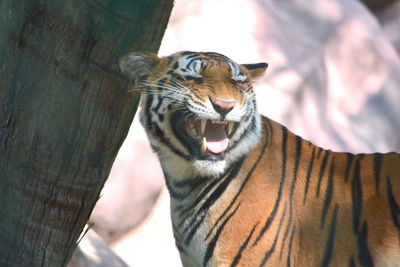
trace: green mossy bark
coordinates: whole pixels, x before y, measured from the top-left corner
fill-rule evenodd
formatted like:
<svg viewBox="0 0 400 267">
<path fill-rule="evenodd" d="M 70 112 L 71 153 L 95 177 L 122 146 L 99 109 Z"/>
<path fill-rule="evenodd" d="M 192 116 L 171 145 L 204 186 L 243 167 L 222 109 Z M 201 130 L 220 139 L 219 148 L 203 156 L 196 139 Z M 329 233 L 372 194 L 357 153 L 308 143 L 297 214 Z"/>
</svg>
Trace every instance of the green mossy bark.
<svg viewBox="0 0 400 267">
<path fill-rule="evenodd" d="M 174 0 L 70 0 L 66 1 L 48 0 L 1 0 L 0 5 L 0 266 L 65 266 L 75 247 L 77 239 L 93 208 L 119 148 L 124 140 L 137 107 L 139 96 L 127 92 L 131 84 L 119 73 L 118 59 L 123 53 L 131 49 L 157 52 L 167 24 Z"/>
</svg>

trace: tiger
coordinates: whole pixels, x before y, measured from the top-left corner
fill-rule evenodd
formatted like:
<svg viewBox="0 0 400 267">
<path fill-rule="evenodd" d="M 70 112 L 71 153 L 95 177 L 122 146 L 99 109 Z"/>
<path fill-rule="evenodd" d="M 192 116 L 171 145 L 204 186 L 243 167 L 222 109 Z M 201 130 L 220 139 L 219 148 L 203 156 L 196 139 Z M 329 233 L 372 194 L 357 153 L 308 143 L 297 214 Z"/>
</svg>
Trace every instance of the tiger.
<svg viewBox="0 0 400 267">
<path fill-rule="evenodd" d="M 268 63 L 240 64 L 219 53 L 183 51 L 162 58 L 151 52 L 129 52 L 120 58 L 119 64 L 122 73 L 133 82 L 133 91 L 141 94 L 140 120 L 145 129 L 152 148 L 159 158 L 170 197 L 170 208 L 174 238 L 183 266 L 189 267 L 198 266 L 400 266 L 400 153 L 351 154 L 323 149 L 300 137 L 278 123 L 259 114 L 257 110 L 254 86 L 267 69 Z"/>
</svg>

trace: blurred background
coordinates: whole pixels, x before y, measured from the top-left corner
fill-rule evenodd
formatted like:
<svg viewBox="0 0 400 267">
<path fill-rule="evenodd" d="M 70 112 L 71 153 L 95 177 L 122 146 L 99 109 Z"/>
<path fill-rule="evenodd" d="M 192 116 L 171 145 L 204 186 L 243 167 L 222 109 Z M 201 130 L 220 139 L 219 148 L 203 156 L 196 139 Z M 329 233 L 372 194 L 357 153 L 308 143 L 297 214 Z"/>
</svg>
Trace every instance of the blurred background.
<svg viewBox="0 0 400 267">
<path fill-rule="evenodd" d="M 292 131 L 322 147 L 336 151 L 363 152 L 377 152 L 400 151 L 400 2 L 380 0 L 371 1 L 343 0 L 216 0 L 187 1 L 181 0 L 176 2 L 159 54 L 163 56 L 182 50 L 213 51 L 221 53 L 240 63 L 269 62 L 269 69 L 257 87 L 259 111 L 264 115 L 286 126 Z M 92 228 L 100 237 L 127 265 L 144 267 L 161 266 L 181 266 L 173 238 L 169 214 L 169 201 L 159 163 L 149 146 L 142 128 L 135 117 L 128 137 L 120 151 L 100 199 L 91 216 Z"/>
</svg>

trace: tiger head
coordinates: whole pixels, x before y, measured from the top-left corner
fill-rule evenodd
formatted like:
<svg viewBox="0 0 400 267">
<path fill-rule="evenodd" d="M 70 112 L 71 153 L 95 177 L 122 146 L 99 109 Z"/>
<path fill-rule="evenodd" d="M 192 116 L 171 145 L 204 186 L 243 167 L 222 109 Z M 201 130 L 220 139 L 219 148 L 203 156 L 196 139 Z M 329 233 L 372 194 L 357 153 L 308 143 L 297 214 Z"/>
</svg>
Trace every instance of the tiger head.
<svg viewBox="0 0 400 267">
<path fill-rule="evenodd" d="M 254 81 L 264 73 L 267 67 L 266 63 L 240 65 L 223 55 L 209 52 L 192 52 L 186 51 L 173 54 L 171 56 L 159 58 L 154 54 L 146 52 L 131 52 L 123 56 L 120 61 L 120 68 L 123 73 L 134 81 L 136 90 L 142 92 L 141 121 L 146 131 L 152 146 L 160 158 L 164 171 L 192 171 L 194 175 L 205 176 L 217 176 L 222 174 L 236 161 L 243 157 L 253 147 L 258 143 L 261 134 L 260 117 L 256 110 L 255 92 L 252 86 Z"/>
</svg>

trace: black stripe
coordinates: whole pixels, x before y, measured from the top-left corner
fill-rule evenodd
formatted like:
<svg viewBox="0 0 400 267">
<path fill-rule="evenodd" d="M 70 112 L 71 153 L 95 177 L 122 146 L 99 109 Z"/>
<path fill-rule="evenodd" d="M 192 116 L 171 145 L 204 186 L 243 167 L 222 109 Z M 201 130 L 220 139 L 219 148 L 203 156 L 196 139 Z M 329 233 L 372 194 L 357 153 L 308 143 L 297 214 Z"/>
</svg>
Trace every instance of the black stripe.
<svg viewBox="0 0 400 267">
<path fill-rule="evenodd" d="M 193 58 L 189 60 L 189 61 L 184 68 L 189 69 L 189 67 L 193 62 L 194 61 L 199 59 L 197 58 Z"/>
<path fill-rule="evenodd" d="M 372 267 L 374 266 L 374 262 L 368 247 L 367 236 L 367 222 L 364 221 L 363 226 L 361 231 L 358 235 L 357 242 L 358 240 L 359 255 L 359 259 L 362 266 L 367 267 Z"/>
<path fill-rule="evenodd" d="M 293 173 L 292 182 L 290 190 L 290 199 L 292 202 L 293 198 L 295 185 L 297 180 L 298 170 L 300 160 L 301 156 L 302 140 L 300 136 L 296 136 L 296 140 L 295 155 L 295 164 Z"/>
<path fill-rule="evenodd" d="M 196 89 L 198 88 L 194 88 L 191 90 L 191 94 L 194 95 L 197 99 L 201 99 L 203 97 L 202 93 L 203 91 Z M 199 104 L 203 105 L 203 103 L 195 100 L 195 98 L 194 100 L 192 96 L 191 98 L 192 100 L 197 102 L 194 103 L 201 103 Z"/>
<path fill-rule="evenodd" d="M 268 64 L 263 62 L 263 63 L 246 64 L 243 64 L 241 65 L 250 70 L 251 70 L 259 68 L 267 68 L 268 66 Z"/>
<path fill-rule="evenodd" d="M 163 102 L 161 95 L 158 95 L 157 98 L 158 102 L 156 106 L 151 110 L 155 113 L 158 113 L 159 109 L 161 106 Z M 165 82 L 165 79 L 161 79 L 158 83 L 158 88 L 157 86 L 158 91 L 162 91 L 163 90 L 161 86 L 163 86 Z"/>
<path fill-rule="evenodd" d="M 162 143 L 166 146 L 175 154 L 180 157 L 184 159 L 189 160 L 189 157 L 185 155 L 181 152 L 165 137 L 164 132 L 157 126 L 159 125 L 154 125 L 154 127 L 153 134 L 159 138 Z"/>
<path fill-rule="evenodd" d="M 151 114 L 150 110 L 153 99 L 154 98 L 150 95 L 148 96 L 147 97 L 145 107 L 146 120 L 144 124 L 147 131 L 151 132 L 152 128 Z"/>
<path fill-rule="evenodd" d="M 292 204 L 290 204 L 289 209 L 289 217 L 287 221 L 288 221 L 286 230 L 284 234 L 284 236 L 282 240 L 280 252 L 279 259 L 281 259 L 283 254 L 284 248 L 285 243 L 288 236 L 289 231 L 291 228 L 292 223 L 293 221 L 292 217 L 293 215 L 293 211 Z"/>
<path fill-rule="evenodd" d="M 165 74 L 171 77 L 172 79 L 173 77 L 172 81 L 172 85 L 179 87 L 179 83 L 176 81 L 184 81 L 183 77 L 180 77 L 182 76 L 176 73 L 172 70 L 170 70 Z"/>
<path fill-rule="evenodd" d="M 158 102 L 156 106 L 152 108 L 152 111 L 157 114 L 159 109 L 163 102 L 161 96 L 159 95 L 158 94 L 157 99 Z"/>
<path fill-rule="evenodd" d="M 174 211 L 180 211 L 180 216 L 181 216 L 185 213 L 194 209 L 204 198 L 212 189 L 215 185 L 222 181 L 221 179 L 210 179 L 210 181 L 208 184 L 201 192 L 193 202 L 189 205 L 185 207 L 184 205 L 176 208 Z"/>
<path fill-rule="evenodd" d="M 174 187 L 178 188 L 182 188 L 186 187 L 195 188 L 204 183 L 210 180 L 210 178 L 209 177 L 205 177 L 197 176 L 199 177 L 192 178 L 188 178 L 181 181 L 178 181 L 174 183 Z"/>
<path fill-rule="evenodd" d="M 172 56 L 168 56 L 167 59 L 168 59 L 167 64 L 169 65 L 173 62 L 171 61 L 175 58 Z"/>
<path fill-rule="evenodd" d="M 373 167 L 375 182 L 377 194 L 379 194 L 379 186 L 381 178 L 382 162 L 383 155 L 379 153 L 376 153 L 375 152 L 373 161 L 374 163 Z"/>
<path fill-rule="evenodd" d="M 387 193 L 390 210 L 391 216 L 394 224 L 399 230 L 400 228 L 400 209 L 398 204 L 393 194 L 391 180 L 390 182 L 391 178 L 389 177 L 387 177 Z"/>
<path fill-rule="evenodd" d="M 174 73 L 173 74 L 169 74 L 173 79 L 173 84 L 178 87 L 180 86 L 178 85 L 182 85 L 178 82 L 183 82 L 185 81 L 183 77 L 181 75 Z"/>
<path fill-rule="evenodd" d="M 251 169 L 247 174 L 246 178 L 243 181 L 239 189 L 236 193 L 236 194 L 228 206 L 216 221 L 214 225 L 210 230 L 207 235 L 205 239 L 209 239 L 208 238 L 222 219 L 231 208 L 241 193 L 247 183 L 252 176 L 253 173 L 262 158 L 265 154 L 265 150 L 266 150 L 269 144 L 268 138 L 265 143 L 263 145 L 257 159 L 254 164 L 253 164 Z"/>
<path fill-rule="evenodd" d="M 205 255 L 203 261 L 203 266 L 207 266 L 207 264 L 210 260 L 214 251 L 215 247 L 220 235 L 228 221 L 231 219 L 236 212 L 240 206 L 241 203 L 239 203 L 235 209 L 229 214 L 218 229 L 215 235 L 211 241 L 208 244 Z"/>
<path fill-rule="evenodd" d="M 319 147 L 317 148 L 318 150 L 316 157 L 318 160 L 320 158 L 321 154 L 321 153 L 325 150 Z"/>
<path fill-rule="evenodd" d="M 328 158 L 330 154 L 330 152 L 329 150 L 325 150 L 320 170 L 319 175 L 317 186 L 317 192 L 316 194 L 317 198 L 319 197 L 321 181 L 324 174 L 325 169 L 327 164 Z"/>
<path fill-rule="evenodd" d="M 159 80 L 157 84 L 158 86 L 157 88 L 158 90 L 159 91 L 165 90 L 161 87 L 163 86 L 164 86 L 164 85 L 167 80 L 166 78 L 163 78 Z"/>
<path fill-rule="evenodd" d="M 193 54 L 186 57 L 186 60 L 193 59 L 198 59 L 203 60 L 203 58 L 201 58 L 201 55 L 197 53 L 193 53 Z"/>
<path fill-rule="evenodd" d="M 191 55 L 192 53 L 192 57 L 194 55 L 198 55 L 198 53 L 197 52 L 189 51 L 184 51 L 180 52 L 181 57 L 182 56 Z"/>
<path fill-rule="evenodd" d="M 320 227 L 323 228 L 326 218 L 330 205 L 332 198 L 334 186 L 333 180 L 334 172 L 334 158 L 332 158 L 328 178 L 328 182 L 327 186 L 324 200 L 323 205 L 321 220 L 321 224 Z"/>
<path fill-rule="evenodd" d="M 198 210 L 198 213 L 208 210 L 223 193 L 233 179 L 236 178 L 242 166 L 244 161 L 244 157 L 243 157 L 233 164 L 232 165 L 230 170 L 227 176 L 222 179 L 224 179 L 222 183 L 215 189 Z"/>
<path fill-rule="evenodd" d="M 224 55 L 214 52 L 203 52 L 205 53 L 201 53 L 205 56 L 210 57 L 217 60 L 222 61 L 232 61 L 229 58 Z"/>
<path fill-rule="evenodd" d="M 202 100 L 201 101 L 202 96 L 200 91 L 195 90 L 191 90 L 192 95 L 193 95 L 197 98 L 198 99 L 192 98 L 194 97 L 191 97 L 192 102 L 202 107 L 206 107 L 205 106 Z M 199 99 L 201 100 L 196 100 Z"/>
<path fill-rule="evenodd" d="M 174 207 L 174 212 L 179 212 L 179 217 L 185 217 L 184 214 L 191 213 L 194 209 L 208 193 L 212 190 L 215 185 L 222 181 L 218 179 L 212 179 L 208 184 L 201 192 L 198 196 L 190 205 L 186 205 L 186 203 L 184 203 L 181 205 L 175 208 Z M 183 220 L 182 223 L 177 226 L 182 227 L 184 222 Z M 185 226 L 188 227 L 192 225 L 190 225 Z"/>
<path fill-rule="evenodd" d="M 292 245 L 294 237 L 295 230 L 295 226 L 294 225 L 292 231 L 291 235 L 288 249 L 287 262 L 287 267 L 290 267 L 291 265 L 291 259 L 292 249 Z"/>
<path fill-rule="evenodd" d="M 198 83 L 202 83 L 203 81 L 203 77 L 197 77 L 190 75 L 185 75 L 182 77 L 186 80 L 184 81 L 194 81 Z"/>
<path fill-rule="evenodd" d="M 204 202 L 199 209 L 197 209 L 190 222 L 187 227 L 191 227 L 188 235 L 185 241 L 187 244 L 190 242 L 197 230 L 203 222 L 205 218 L 206 214 L 209 209 L 219 198 L 223 194 L 230 183 L 237 175 L 240 170 L 242 165 L 244 161 L 244 156 L 235 164 L 233 164 L 233 167 L 227 177 L 225 177 L 223 181 L 218 186 Z"/>
<path fill-rule="evenodd" d="M 167 179 L 167 175 L 164 175 L 166 179 L 166 184 L 168 189 L 171 194 L 171 197 L 177 199 L 182 200 L 188 197 L 195 190 L 202 185 L 204 185 L 208 180 L 209 182 L 209 178 L 203 177 L 197 177 L 189 179 L 185 179 L 184 181 L 180 181 L 175 183 L 172 183 L 168 177 Z M 186 186 L 190 189 L 186 189 L 186 193 L 181 193 L 177 191 L 179 190 L 184 190 Z M 178 210 L 175 207 L 174 211 Z"/>
<path fill-rule="evenodd" d="M 309 185 L 310 180 L 312 171 L 315 158 L 315 153 L 316 147 L 314 147 L 312 151 L 311 158 L 308 168 L 306 178 L 305 189 L 304 191 L 303 204 L 305 203 L 308 191 Z"/>
<path fill-rule="evenodd" d="M 242 119 L 243 122 L 246 122 L 249 118 L 250 116 L 251 120 L 246 130 L 245 129 L 239 137 L 238 137 L 236 141 L 232 141 L 234 142 L 228 147 L 229 148 L 225 151 L 228 152 L 234 149 L 237 145 L 241 143 L 243 138 L 250 133 L 254 132 L 257 127 L 256 120 L 254 116 L 254 109 L 252 109 L 251 112 L 248 112 L 248 116 Z"/>
<path fill-rule="evenodd" d="M 336 224 L 338 208 L 338 204 L 335 204 L 335 207 L 331 221 L 330 226 L 328 237 L 326 245 L 323 259 L 321 265 L 322 267 L 326 266 L 330 266 L 329 265 L 332 255 L 334 248 L 334 243 L 336 231 Z"/>
<path fill-rule="evenodd" d="M 359 229 L 360 222 L 362 214 L 362 188 L 360 176 L 360 159 L 357 159 L 355 163 L 353 178 L 352 183 L 352 205 L 353 221 L 353 225 L 354 233 L 358 233 Z"/>
<path fill-rule="evenodd" d="M 354 157 L 354 155 L 350 153 L 346 153 L 346 163 L 344 179 L 346 183 L 348 180 L 349 174 L 351 169 L 351 165 L 353 161 Z"/>
<path fill-rule="evenodd" d="M 301 137 L 297 136 L 296 136 L 295 157 L 295 162 L 293 174 L 291 187 L 290 189 L 289 210 L 289 216 L 287 225 L 281 245 L 280 254 L 279 259 L 281 259 L 283 252 L 283 248 L 287 238 L 292 223 L 293 207 L 293 202 L 295 185 L 297 180 L 298 170 L 300 160 L 301 156 L 302 141 Z"/>
<path fill-rule="evenodd" d="M 164 173 L 166 185 L 169 192 L 171 198 L 179 200 L 182 200 L 186 198 L 188 196 L 185 194 L 183 194 L 175 190 L 175 189 L 170 183 L 170 178 Z"/>
<path fill-rule="evenodd" d="M 253 234 L 258 223 L 256 223 L 253 227 L 250 233 L 240 247 L 234 258 L 234 259 L 230 266 L 232 267 L 236 266 L 239 262 L 241 258 L 242 254 L 242 253 L 246 247 L 247 247 L 250 240 Z"/>
<path fill-rule="evenodd" d="M 184 254 L 187 255 L 187 251 L 182 247 L 178 241 L 178 240 L 174 235 L 175 243 L 175 244 L 180 254 Z"/>
<path fill-rule="evenodd" d="M 273 253 L 275 249 L 277 242 L 279 234 L 280 234 L 281 228 L 283 224 L 284 219 L 286 215 L 286 204 L 285 202 L 284 209 L 284 210 L 281 218 L 279 222 L 278 229 L 274 238 L 274 239 L 273 243 L 271 247 L 264 255 L 264 257 L 261 262 L 259 266 L 264 266 Z"/>
<path fill-rule="evenodd" d="M 265 224 L 261 230 L 258 236 L 252 245 L 253 246 L 257 245 L 257 244 L 261 239 L 262 237 L 269 228 L 273 221 L 277 212 L 279 205 L 281 201 L 282 194 L 282 190 L 286 174 L 286 159 L 287 141 L 288 135 L 287 130 L 284 126 L 280 126 L 282 127 L 282 171 L 280 181 L 280 183 L 277 195 L 273 209 L 270 214 L 270 215 L 267 219 Z"/>
</svg>

